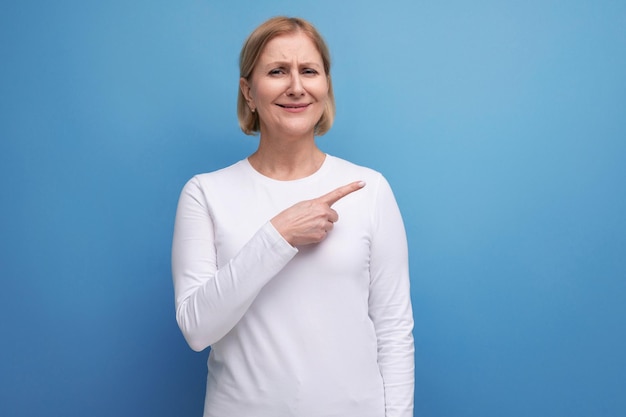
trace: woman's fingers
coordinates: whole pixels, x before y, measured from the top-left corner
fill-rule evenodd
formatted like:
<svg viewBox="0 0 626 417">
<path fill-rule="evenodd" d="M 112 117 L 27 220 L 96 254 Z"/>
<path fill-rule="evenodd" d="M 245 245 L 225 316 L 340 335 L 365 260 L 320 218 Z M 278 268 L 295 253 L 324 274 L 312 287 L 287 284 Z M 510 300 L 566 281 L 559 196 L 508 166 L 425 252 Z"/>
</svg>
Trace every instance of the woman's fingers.
<svg viewBox="0 0 626 417">
<path fill-rule="evenodd" d="M 338 213 L 331 206 L 344 197 L 364 187 L 365 183 L 361 181 L 357 181 L 336 189 L 316 199 L 303 201 L 285 210 L 272 219 L 272 224 L 291 245 L 296 246 L 317 243 L 323 240 L 333 227 L 333 225 L 338 219 Z"/>
<path fill-rule="evenodd" d="M 317 200 L 325 203 L 331 206 L 344 197 L 350 194 L 355 191 L 359 190 L 365 186 L 365 182 L 361 181 L 356 181 L 338 188 L 322 196 L 317 198 Z"/>
</svg>

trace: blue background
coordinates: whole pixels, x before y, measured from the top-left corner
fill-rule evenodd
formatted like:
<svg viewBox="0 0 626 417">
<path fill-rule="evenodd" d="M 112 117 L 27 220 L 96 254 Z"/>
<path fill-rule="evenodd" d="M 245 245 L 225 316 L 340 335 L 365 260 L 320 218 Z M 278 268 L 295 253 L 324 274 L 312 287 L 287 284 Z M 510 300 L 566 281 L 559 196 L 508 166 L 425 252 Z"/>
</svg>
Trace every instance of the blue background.
<svg viewBox="0 0 626 417">
<path fill-rule="evenodd" d="M 252 153 L 258 141 L 239 132 L 235 111 L 238 51 L 245 37 L 260 22 L 276 14 L 301 15 L 316 24 L 331 46 L 338 113 L 334 128 L 318 142 L 324 151 L 382 171 L 393 186 L 405 220 L 410 244 L 416 344 L 416 416 L 568 416 L 626 416 L 626 2 L 614 0 L 444 1 L 299 2 L 285 1 L 45 1 L 21 0 L 0 5 L 0 276 L 0 416 L 200 416 L 203 402 L 206 353 L 191 352 L 175 324 L 169 253 L 175 206 L 181 187 L 191 175 L 223 167 Z"/>
</svg>

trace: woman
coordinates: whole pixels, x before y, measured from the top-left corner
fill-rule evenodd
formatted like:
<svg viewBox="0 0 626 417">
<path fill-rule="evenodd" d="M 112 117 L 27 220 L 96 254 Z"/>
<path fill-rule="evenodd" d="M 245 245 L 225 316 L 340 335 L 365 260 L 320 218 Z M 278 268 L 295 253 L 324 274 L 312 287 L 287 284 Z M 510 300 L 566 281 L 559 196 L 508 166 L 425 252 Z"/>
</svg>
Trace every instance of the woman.
<svg viewBox="0 0 626 417">
<path fill-rule="evenodd" d="M 265 22 L 250 35 L 241 50 L 238 112 L 241 128 L 247 134 L 260 133 L 258 149 L 251 156 L 229 167 L 190 179 L 181 193 L 176 217 L 172 258 L 177 321 L 189 345 L 198 352 L 210 346 L 204 417 L 346 416 L 367 417 L 412 416 L 414 384 L 412 322 L 406 240 L 402 220 L 389 185 L 379 173 L 323 153 L 315 144 L 314 136 L 323 134 L 332 126 L 334 111 L 329 52 L 323 40 L 312 24 L 297 18 L 277 17 Z"/>
</svg>

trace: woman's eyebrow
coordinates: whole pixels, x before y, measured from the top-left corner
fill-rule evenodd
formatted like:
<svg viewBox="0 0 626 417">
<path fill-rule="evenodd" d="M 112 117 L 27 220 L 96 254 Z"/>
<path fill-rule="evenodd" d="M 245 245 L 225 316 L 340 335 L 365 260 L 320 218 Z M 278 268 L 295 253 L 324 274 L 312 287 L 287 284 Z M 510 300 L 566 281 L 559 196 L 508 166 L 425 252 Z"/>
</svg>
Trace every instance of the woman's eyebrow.
<svg viewBox="0 0 626 417">
<path fill-rule="evenodd" d="M 264 65 L 264 67 L 289 67 L 291 66 L 291 62 L 287 61 L 272 61 Z M 323 66 L 319 63 L 312 61 L 308 61 L 306 62 L 302 62 L 298 63 L 299 68 L 300 67 L 319 67 Z"/>
</svg>

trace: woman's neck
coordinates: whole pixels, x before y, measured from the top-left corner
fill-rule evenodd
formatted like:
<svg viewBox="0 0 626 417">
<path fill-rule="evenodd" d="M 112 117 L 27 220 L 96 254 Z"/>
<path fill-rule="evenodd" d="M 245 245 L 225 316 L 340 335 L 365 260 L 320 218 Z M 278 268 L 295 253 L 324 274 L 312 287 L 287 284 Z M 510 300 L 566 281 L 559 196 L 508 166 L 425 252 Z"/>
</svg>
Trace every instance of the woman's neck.
<svg viewBox="0 0 626 417">
<path fill-rule="evenodd" d="M 274 141 L 264 140 L 261 138 L 257 151 L 250 156 L 248 160 L 252 167 L 259 172 L 267 177 L 279 180 L 293 180 L 303 178 L 311 175 L 321 168 L 326 156 L 316 145 L 314 141 L 292 142 L 289 144 L 281 144 Z"/>
</svg>

